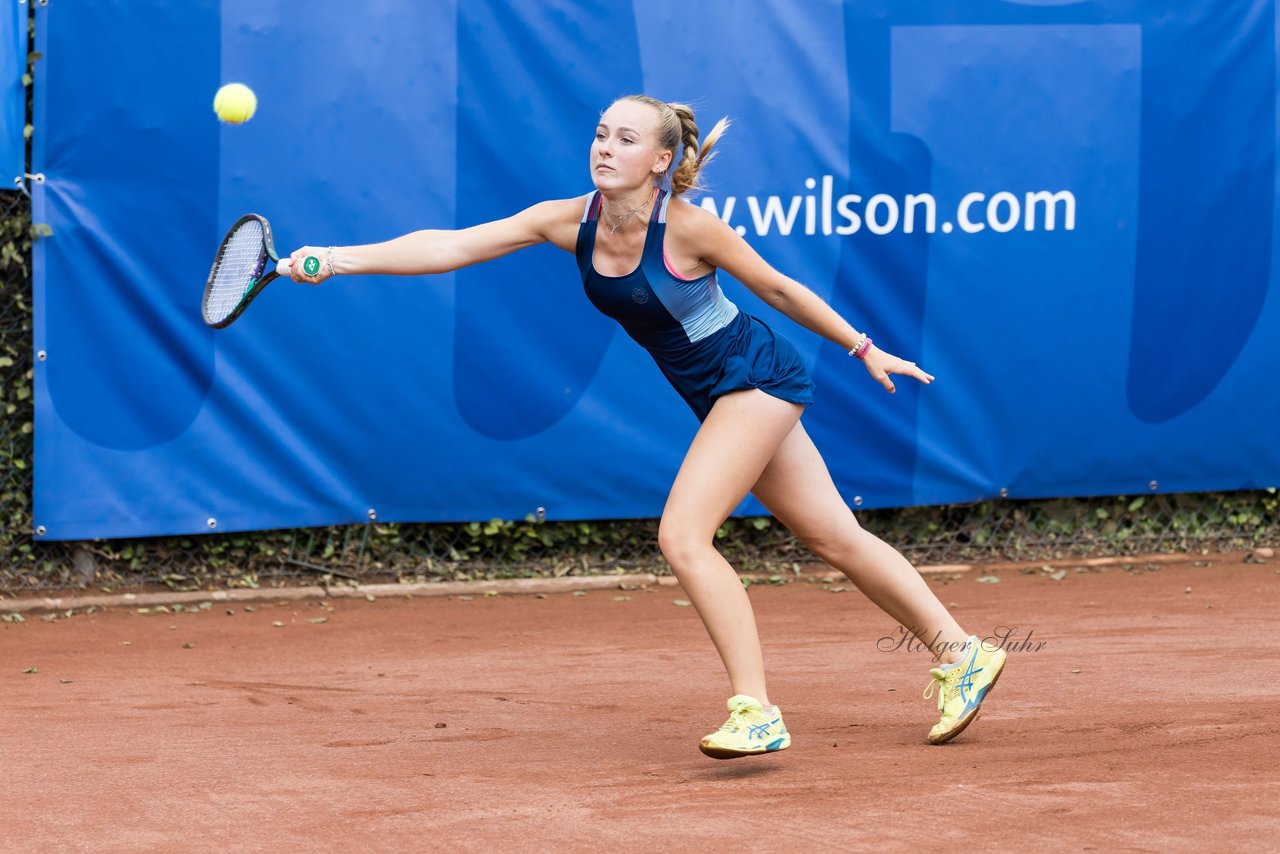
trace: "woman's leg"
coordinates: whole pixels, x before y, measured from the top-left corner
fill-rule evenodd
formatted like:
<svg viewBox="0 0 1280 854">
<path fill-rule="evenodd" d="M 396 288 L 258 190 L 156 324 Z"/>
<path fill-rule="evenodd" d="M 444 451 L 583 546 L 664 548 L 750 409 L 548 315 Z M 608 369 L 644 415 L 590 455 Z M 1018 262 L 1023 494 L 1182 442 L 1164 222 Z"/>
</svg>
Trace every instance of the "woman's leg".
<svg viewBox="0 0 1280 854">
<path fill-rule="evenodd" d="M 664 555 L 703 622 L 727 670 L 734 694 L 746 694 L 768 705 L 761 649 L 750 602 L 738 575 L 714 546 L 714 533 L 760 478 L 781 443 L 795 428 L 803 408 L 754 389 L 720 396 L 693 440 L 672 487 L 660 522 L 659 543 Z"/>
<path fill-rule="evenodd" d="M 797 423 L 780 445 L 752 490 L 761 503 L 816 555 L 848 577 L 866 596 L 924 643 L 931 644 L 943 662 L 954 662 L 968 637 L 912 565 L 892 547 L 861 527 L 839 494 L 820 455 L 801 423 Z"/>
</svg>

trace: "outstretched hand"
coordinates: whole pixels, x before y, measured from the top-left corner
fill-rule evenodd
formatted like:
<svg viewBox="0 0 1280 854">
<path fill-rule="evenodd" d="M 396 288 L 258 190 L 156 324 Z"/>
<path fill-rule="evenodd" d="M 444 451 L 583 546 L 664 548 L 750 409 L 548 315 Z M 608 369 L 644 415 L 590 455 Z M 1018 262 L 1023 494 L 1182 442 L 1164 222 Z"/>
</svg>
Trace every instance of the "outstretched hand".
<svg viewBox="0 0 1280 854">
<path fill-rule="evenodd" d="M 306 246 L 294 251 L 290 256 L 291 279 L 297 283 L 319 284 L 332 276 L 334 271 L 330 268 L 329 252 L 325 247 L 318 247 Z M 306 274 L 304 260 L 309 257 L 313 257 L 319 260 L 319 267 L 316 273 L 310 275 Z"/>
<path fill-rule="evenodd" d="M 913 362 L 906 361 L 872 345 L 863 360 L 864 365 L 873 378 L 878 382 L 890 393 L 895 393 L 895 386 L 891 378 L 894 374 L 912 377 L 925 384 L 931 383 L 935 378 L 921 369 Z"/>
</svg>

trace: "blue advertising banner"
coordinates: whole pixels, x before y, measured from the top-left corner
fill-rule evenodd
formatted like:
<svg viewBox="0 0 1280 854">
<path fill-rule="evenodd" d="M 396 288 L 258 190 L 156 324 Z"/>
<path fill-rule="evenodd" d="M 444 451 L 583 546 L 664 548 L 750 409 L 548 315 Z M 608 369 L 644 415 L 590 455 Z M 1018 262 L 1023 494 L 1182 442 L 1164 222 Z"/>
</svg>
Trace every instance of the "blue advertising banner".
<svg viewBox="0 0 1280 854">
<path fill-rule="evenodd" d="M 0 176 L 4 177 L 6 189 L 13 189 L 14 181 L 25 174 L 25 158 L 26 92 L 22 78 L 26 72 L 28 40 L 28 5 L 8 1 L 0 10 Z"/>
<path fill-rule="evenodd" d="M 655 517 L 698 423 L 642 350 L 584 298 L 573 258 L 545 245 L 441 277 L 342 277 L 316 288 L 276 281 L 231 328 L 205 328 L 198 307 L 211 258 L 226 227 L 250 210 L 271 219 L 278 247 L 378 242 L 419 228 L 460 228 L 591 190 L 588 151 L 598 114 L 618 95 L 639 91 L 695 105 L 704 130 L 725 114 L 734 120 L 695 202 L 736 228 L 772 265 L 807 285 L 888 350 L 918 362 L 939 379 L 889 396 L 840 347 L 813 336 L 723 276 L 728 297 L 796 343 L 818 387 L 804 421 L 851 506 L 884 507 L 1035 497 L 1253 488 L 1280 484 L 1280 398 L 1271 374 L 1280 357 L 1275 271 L 1277 16 L 1273 0 L 1197 2 L 1014 0 L 732 3 L 470 0 L 108 2 L 53 5 L 38 22 L 34 168 L 48 177 L 33 193 L 33 217 L 53 229 L 35 248 L 36 523 L 48 540 L 385 522 L 521 518 L 541 507 L 549 519 Z M 258 114 L 241 126 L 219 124 L 210 107 L 215 89 L 235 80 L 256 90 Z"/>
</svg>

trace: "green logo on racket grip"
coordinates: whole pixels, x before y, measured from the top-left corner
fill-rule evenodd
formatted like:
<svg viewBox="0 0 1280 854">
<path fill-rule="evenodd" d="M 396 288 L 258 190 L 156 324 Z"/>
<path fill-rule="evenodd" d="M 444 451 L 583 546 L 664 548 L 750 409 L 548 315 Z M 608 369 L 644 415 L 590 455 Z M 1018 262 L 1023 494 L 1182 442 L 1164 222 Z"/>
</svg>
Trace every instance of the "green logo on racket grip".
<svg viewBox="0 0 1280 854">
<path fill-rule="evenodd" d="M 303 270 L 306 275 L 311 276 L 318 274 L 321 264 L 319 258 L 315 256 L 307 256 L 303 262 Z"/>
</svg>

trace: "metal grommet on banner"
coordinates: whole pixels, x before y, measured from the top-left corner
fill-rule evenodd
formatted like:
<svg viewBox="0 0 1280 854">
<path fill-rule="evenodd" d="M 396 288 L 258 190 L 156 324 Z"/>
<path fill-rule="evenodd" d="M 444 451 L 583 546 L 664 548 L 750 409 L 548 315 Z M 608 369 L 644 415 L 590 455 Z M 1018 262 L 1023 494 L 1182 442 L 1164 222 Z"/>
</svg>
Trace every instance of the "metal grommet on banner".
<svg viewBox="0 0 1280 854">
<path fill-rule="evenodd" d="M 208 528 L 212 529 L 216 529 L 217 525 L 217 521 L 216 518 L 210 517 L 207 521 Z"/>
<path fill-rule="evenodd" d="M 1007 488 L 1001 488 L 998 493 L 1000 498 L 1007 498 L 1009 493 Z"/>
<path fill-rule="evenodd" d="M 367 516 L 371 522 L 376 521 L 377 517 L 376 509 L 370 507 L 367 511 Z"/>
<path fill-rule="evenodd" d="M 30 192 L 27 184 L 27 180 L 37 184 L 43 184 L 47 177 L 42 173 L 24 173 L 14 178 L 14 186 L 25 195 L 30 197 Z"/>
<path fill-rule="evenodd" d="M 1157 490 L 1159 487 L 1158 481 L 1154 480 L 1151 480 L 1148 485 L 1148 488 L 1153 491 Z"/>
<path fill-rule="evenodd" d="M 863 502 L 863 497 L 859 495 L 855 496 L 853 502 L 855 506 L 861 506 Z"/>
<path fill-rule="evenodd" d="M 544 507 L 540 506 L 536 508 L 535 513 L 536 520 L 539 522 L 545 521 L 546 511 Z"/>
<path fill-rule="evenodd" d="M 38 536 L 45 536 L 47 532 L 46 526 L 40 525 L 35 528 L 35 534 Z"/>
</svg>

